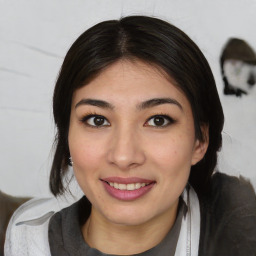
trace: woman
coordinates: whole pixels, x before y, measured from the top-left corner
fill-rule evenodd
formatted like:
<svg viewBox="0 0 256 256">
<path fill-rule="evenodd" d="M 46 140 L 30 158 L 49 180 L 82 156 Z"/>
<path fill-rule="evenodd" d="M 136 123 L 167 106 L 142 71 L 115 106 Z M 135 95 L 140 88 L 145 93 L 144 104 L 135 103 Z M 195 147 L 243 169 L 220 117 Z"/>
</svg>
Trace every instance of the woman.
<svg viewBox="0 0 256 256">
<path fill-rule="evenodd" d="M 56 147 L 50 178 L 50 188 L 55 197 L 64 194 L 66 187 L 62 184 L 69 165 L 73 166 L 74 175 L 85 196 L 77 202 L 53 215 L 60 208 L 54 200 L 38 202 L 34 200 L 16 212 L 9 226 L 6 247 L 6 255 L 163 255 L 256 255 L 256 203 L 253 188 L 244 180 L 217 173 L 213 174 L 222 140 L 221 134 L 224 120 L 223 113 L 213 76 L 206 59 L 198 48 L 182 31 L 162 20 L 143 16 L 132 16 L 116 20 L 99 23 L 82 34 L 71 47 L 66 56 L 56 84 L 53 100 L 53 111 L 57 128 Z"/>
</svg>

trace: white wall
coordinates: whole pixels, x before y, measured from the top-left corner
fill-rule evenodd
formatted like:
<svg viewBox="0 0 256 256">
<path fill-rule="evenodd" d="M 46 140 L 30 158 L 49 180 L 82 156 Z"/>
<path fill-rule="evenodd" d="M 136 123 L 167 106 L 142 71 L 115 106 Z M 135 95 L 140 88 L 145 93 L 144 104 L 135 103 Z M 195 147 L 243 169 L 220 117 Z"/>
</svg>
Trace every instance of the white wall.
<svg viewBox="0 0 256 256">
<path fill-rule="evenodd" d="M 86 29 L 97 22 L 108 19 L 115 19 L 128 14 L 144 14 L 151 15 L 166 19 L 182 29 L 199 45 L 206 56 L 213 70 L 224 107 L 226 118 L 226 123 L 224 131 L 224 147 L 220 159 L 219 165 L 224 172 L 248 176 L 256 187 L 256 128 L 256 93 L 240 98 L 223 96 L 222 91 L 223 86 L 220 74 L 219 57 L 221 49 L 229 37 L 239 37 L 245 39 L 256 49 L 255 16 L 256 0 L 206 0 L 202 1 L 196 0 L 185 1 L 173 0 L 80 0 L 73 1 L 67 0 L 46 0 L 42 1 L 22 0 L 0 0 L 0 159 L 1 163 L 0 172 L 0 189 L 13 195 L 21 195 L 40 196 L 49 194 L 48 183 L 48 178 L 51 159 L 51 147 L 54 135 L 54 129 L 51 108 L 51 99 L 55 80 L 64 56 L 73 41 Z"/>
</svg>

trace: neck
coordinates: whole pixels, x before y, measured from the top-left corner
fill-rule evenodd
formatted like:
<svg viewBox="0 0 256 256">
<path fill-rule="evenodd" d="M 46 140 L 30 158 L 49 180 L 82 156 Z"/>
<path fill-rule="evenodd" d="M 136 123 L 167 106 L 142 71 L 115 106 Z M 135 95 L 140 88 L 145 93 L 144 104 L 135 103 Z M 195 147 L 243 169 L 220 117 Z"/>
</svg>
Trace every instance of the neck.
<svg viewBox="0 0 256 256">
<path fill-rule="evenodd" d="M 92 207 L 91 214 L 84 226 L 82 228 L 82 232 L 85 240 L 91 248 L 95 248 L 104 253 L 109 254 L 126 255 L 137 254 L 151 249 L 162 241 L 174 224 L 176 218 L 178 206 L 178 200 L 173 207 L 163 213 L 146 222 L 139 225 L 126 225 L 116 224 L 104 219 L 100 213 Z"/>
</svg>

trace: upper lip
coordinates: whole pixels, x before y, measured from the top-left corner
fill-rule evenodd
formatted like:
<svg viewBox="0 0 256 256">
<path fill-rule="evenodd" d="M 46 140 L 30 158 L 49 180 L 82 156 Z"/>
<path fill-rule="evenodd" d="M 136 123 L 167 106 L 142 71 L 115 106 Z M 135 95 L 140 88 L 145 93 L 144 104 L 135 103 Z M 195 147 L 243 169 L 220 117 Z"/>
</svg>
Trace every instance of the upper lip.
<svg viewBox="0 0 256 256">
<path fill-rule="evenodd" d="M 106 177 L 108 178 L 103 178 L 100 180 L 105 181 L 109 183 L 111 182 L 112 183 L 126 184 L 139 183 L 152 183 L 156 181 L 152 180 L 151 180 L 138 177 L 126 177 L 128 178 L 120 177 Z"/>
</svg>

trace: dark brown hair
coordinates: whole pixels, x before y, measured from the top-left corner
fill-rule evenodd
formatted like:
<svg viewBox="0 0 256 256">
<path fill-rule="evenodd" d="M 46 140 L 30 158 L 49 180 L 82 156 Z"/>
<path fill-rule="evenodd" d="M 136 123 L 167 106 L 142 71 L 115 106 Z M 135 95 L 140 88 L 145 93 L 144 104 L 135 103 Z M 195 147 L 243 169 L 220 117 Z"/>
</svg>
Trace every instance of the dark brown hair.
<svg viewBox="0 0 256 256">
<path fill-rule="evenodd" d="M 55 143 L 56 149 L 53 161 L 50 178 L 50 188 L 52 193 L 56 196 L 64 192 L 63 180 L 68 168 L 70 154 L 68 144 L 68 136 L 72 96 L 75 90 L 85 85 L 107 67 L 120 59 L 137 59 L 156 66 L 165 72 L 177 85 L 184 93 L 191 104 L 194 120 L 196 137 L 202 141 L 205 140 L 200 127 L 203 123 L 209 126 L 209 144 L 208 149 L 203 160 L 191 167 L 191 172 L 189 180 L 198 193 L 203 193 L 208 186 L 217 161 L 217 152 L 221 146 L 222 140 L 221 132 L 223 127 L 224 119 L 223 112 L 212 73 L 208 63 L 202 53 L 194 42 L 183 32 L 176 27 L 162 20 L 155 18 L 143 16 L 130 16 L 117 20 L 113 20 L 102 22 L 92 27 L 83 33 L 74 43 L 69 50 L 65 58 L 56 83 L 53 99 L 53 111 L 55 123 L 57 127 L 57 131 Z"/>
</svg>

